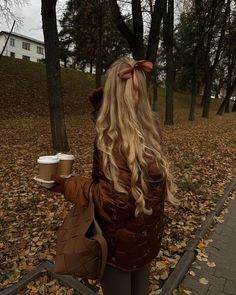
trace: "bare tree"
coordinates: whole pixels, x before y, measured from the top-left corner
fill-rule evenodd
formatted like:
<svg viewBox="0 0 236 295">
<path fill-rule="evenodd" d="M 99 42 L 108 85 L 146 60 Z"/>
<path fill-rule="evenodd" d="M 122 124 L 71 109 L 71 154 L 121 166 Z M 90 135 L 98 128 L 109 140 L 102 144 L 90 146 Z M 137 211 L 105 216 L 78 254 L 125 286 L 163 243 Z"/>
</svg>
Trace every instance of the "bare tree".
<svg viewBox="0 0 236 295">
<path fill-rule="evenodd" d="M 98 5 L 97 24 L 98 31 L 97 34 L 97 47 L 96 66 L 96 88 L 101 87 L 102 66 L 102 58 L 103 44 L 103 40 L 102 36 L 103 32 L 103 1 L 99 0 L 96 1 L 98 1 Z"/>
<path fill-rule="evenodd" d="M 235 100 L 232 108 L 232 112 L 236 112 L 236 100 Z"/>
<path fill-rule="evenodd" d="M 164 42 L 166 49 L 166 101 L 165 120 L 165 124 L 172 125 L 174 124 L 173 119 L 173 106 L 174 84 L 174 79 L 175 73 L 173 57 L 174 29 L 174 0 L 166 0 L 163 4 L 163 34 Z"/>
<path fill-rule="evenodd" d="M 234 92 L 236 87 L 236 50 L 235 42 L 236 32 L 235 28 L 236 20 L 235 16 L 236 10 L 232 11 L 232 16 L 230 15 L 228 19 L 228 24 L 225 36 L 224 53 L 223 63 L 224 61 L 225 63 L 225 67 L 227 70 L 226 76 L 227 78 L 223 80 L 226 84 L 226 94 L 217 112 L 218 115 L 222 115 L 225 112 L 229 112 L 230 110 L 229 109 L 230 99 Z"/>
<path fill-rule="evenodd" d="M 47 78 L 48 89 L 49 103 L 50 112 L 51 130 L 52 136 L 53 148 L 58 151 L 65 151 L 69 150 L 69 148 L 67 140 L 65 123 L 64 118 L 64 109 L 62 92 L 61 81 L 61 74 L 59 58 L 59 41 L 57 28 L 56 13 L 56 8 L 57 0 L 42 0 L 41 5 L 42 3 L 42 17 L 43 27 L 45 46 L 46 64 Z"/>
<path fill-rule="evenodd" d="M 194 10 L 196 18 L 196 32 L 195 36 L 196 40 L 193 52 L 192 60 L 191 91 L 191 101 L 190 105 L 189 120 L 194 122 L 195 118 L 195 111 L 197 92 L 197 85 L 198 81 L 197 80 L 198 66 L 200 59 L 200 53 L 202 46 L 203 48 L 204 41 L 206 34 L 205 28 L 206 24 L 206 22 L 209 16 L 209 12 L 205 14 L 202 1 L 194 0 L 193 1 L 193 6 L 190 8 Z"/>
<path fill-rule="evenodd" d="M 162 18 L 162 14 L 161 7 L 164 0 L 156 0 L 153 4 L 151 0 L 150 0 L 151 14 L 151 19 L 149 33 L 147 37 L 147 44 L 145 44 L 144 39 L 144 28 L 143 11 L 142 6 L 140 0 L 131 0 L 132 16 L 132 28 L 126 24 L 122 15 L 120 7 L 117 0 L 110 0 L 110 4 L 113 16 L 113 20 L 116 25 L 118 29 L 127 41 L 130 47 L 133 57 L 137 60 L 146 58 L 146 59 L 151 61 L 154 64 L 156 60 L 156 56 L 159 42 L 159 37 L 160 29 Z"/>
<path fill-rule="evenodd" d="M 165 18 L 164 23 L 164 28 L 165 42 L 168 54 L 167 55 L 168 62 L 166 67 L 167 73 L 167 78 L 166 113 L 165 124 L 173 124 L 173 86 L 174 80 L 173 57 L 173 28 L 174 0 L 148 0 L 144 1 L 138 0 L 127 1 L 126 6 L 131 3 L 132 13 L 132 26 L 128 26 L 123 19 L 119 4 L 122 1 L 110 0 L 110 3 L 114 22 L 118 29 L 128 42 L 134 59 L 138 60 L 141 59 L 146 59 L 151 61 L 154 65 L 152 83 L 153 81 L 153 109 L 157 110 L 157 78 L 156 61 L 160 35 L 161 23 L 164 15 Z M 149 17 L 145 18 L 146 14 Z"/>
<path fill-rule="evenodd" d="M 16 21 L 16 26 L 20 26 L 22 23 L 22 18 L 18 17 L 13 11 L 14 7 L 19 7 L 17 8 L 23 7 L 23 6 L 28 4 L 28 0 L 0 0 L 0 23 L 1 21 L 3 22 L 10 26 L 9 24 L 14 20 Z"/>
<path fill-rule="evenodd" d="M 229 105 L 230 97 L 231 97 L 233 93 L 236 88 L 236 77 L 234 77 L 232 84 L 230 83 L 227 88 L 226 97 L 225 95 L 224 99 L 221 104 L 217 112 L 217 115 L 222 115 L 228 103 L 228 107 Z"/>
<path fill-rule="evenodd" d="M 213 29 L 217 19 L 218 19 L 220 14 L 222 13 L 222 9 L 224 5 L 224 1 L 212 1 L 213 6 L 212 7 L 212 13 L 210 16 L 210 20 L 209 31 L 207 35 L 206 46 L 205 79 L 205 86 L 202 103 L 203 107 L 202 117 L 208 118 L 209 116 L 211 93 L 213 78 L 214 73 L 220 57 L 222 50 L 225 32 L 228 16 L 229 16 L 231 0 L 227 0 L 223 14 L 222 20 L 219 37 L 218 38 L 218 42 L 216 46 L 215 55 L 213 59 L 212 56 L 211 49 L 213 37 Z"/>
</svg>

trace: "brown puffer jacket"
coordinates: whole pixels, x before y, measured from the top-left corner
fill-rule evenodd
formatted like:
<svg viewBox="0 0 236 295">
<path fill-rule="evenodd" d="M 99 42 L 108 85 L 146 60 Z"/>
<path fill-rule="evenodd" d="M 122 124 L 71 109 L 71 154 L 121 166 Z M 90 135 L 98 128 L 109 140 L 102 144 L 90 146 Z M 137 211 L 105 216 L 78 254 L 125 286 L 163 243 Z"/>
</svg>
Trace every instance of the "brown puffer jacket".
<svg viewBox="0 0 236 295">
<path fill-rule="evenodd" d="M 88 192 L 91 182 L 96 182 L 93 193 L 96 210 L 96 217 L 103 231 L 104 236 L 108 244 L 108 260 L 107 264 L 125 271 L 130 271 L 138 269 L 150 263 L 157 255 L 160 248 L 163 231 L 164 201 L 166 193 L 166 183 L 161 173 L 150 159 L 147 159 L 149 169 L 148 173 L 152 180 L 149 183 L 149 192 L 146 198 L 146 208 L 153 208 L 153 214 L 148 216 L 142 214 L 136 218 L 134 217 L 135 207 L 135 201 L 131 194 L 127 195 L 116 192 L 111 181 L 106 178 L 102 170 L 102 164 L 100 155 L 95 142 L 94 149 L 92 179 L 80 176 L 75 176 L 68 179 L 65 184 L 65 198 L 71 202 L 79 206 L 87 206 L 88 202 Z M 116 149 L 114 149 L 114 156 L 120 172 L 120 178 L 125 185 L 130 186 L 130 172 L 127 165 L 125 157 Z"/>
</svg>

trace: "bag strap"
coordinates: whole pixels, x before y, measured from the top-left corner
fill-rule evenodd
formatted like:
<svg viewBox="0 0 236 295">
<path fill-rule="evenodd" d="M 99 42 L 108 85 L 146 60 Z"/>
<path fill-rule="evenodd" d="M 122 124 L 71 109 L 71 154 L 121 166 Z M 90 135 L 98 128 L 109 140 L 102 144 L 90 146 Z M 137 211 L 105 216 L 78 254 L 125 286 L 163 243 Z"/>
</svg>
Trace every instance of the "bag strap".
<svg viewBox="0 0 236 295">
<path fill-rule="evenodd" d="M 100 235 L 97 235 L 92 238 L 97 241 L 100 245 L 102 253 L 102 259 L 100 271 L 98 277 L 98 281 L 100 281 L 103 275 L 105 268 L 107 260 L 107 253 L 108 253 L 106 240 L 105 239 L 104 237 Z"/>
</svg>

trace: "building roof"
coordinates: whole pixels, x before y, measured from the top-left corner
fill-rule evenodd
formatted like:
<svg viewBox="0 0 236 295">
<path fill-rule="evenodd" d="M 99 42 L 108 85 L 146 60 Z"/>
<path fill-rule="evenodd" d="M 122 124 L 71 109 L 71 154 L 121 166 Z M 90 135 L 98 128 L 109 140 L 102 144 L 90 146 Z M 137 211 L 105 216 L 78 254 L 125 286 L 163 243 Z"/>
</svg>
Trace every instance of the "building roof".
<svg viewBox="0 0 236 295">
<path fill-rule="evenodd" d="M 24 35 L 22 35 L 14 32 L 10 35 L 13 36 L 18 37 L 29 41 L 37 43 L 41 45 L 44 45 L 44 42 L 40 40 L 35 39 Z M 5 31 L 0 31 L 0 35 L 4 35 L 7 34 L 8 36 L 9 32 Z"/>
</svg>

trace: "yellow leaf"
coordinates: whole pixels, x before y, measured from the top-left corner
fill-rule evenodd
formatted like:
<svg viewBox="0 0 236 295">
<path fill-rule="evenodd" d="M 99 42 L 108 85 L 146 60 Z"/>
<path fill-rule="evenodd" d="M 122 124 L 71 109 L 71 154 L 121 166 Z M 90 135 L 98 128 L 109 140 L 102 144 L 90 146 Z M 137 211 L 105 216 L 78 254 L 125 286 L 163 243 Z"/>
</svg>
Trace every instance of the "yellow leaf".
<svg viewBox="0 0 236 295">
<path fill-rule="evenodd" d="M 57 286 L 55 285 L 51 285 L 53 286 L 50 286 L 49 290 L 50 288 L 50 294 L 56 294 L 57 288 Z"/>
<path fill-rule="evenodd" d="M 30 288 L 34 285 L 34 282 L 32 281 L 27 284 L 27 288 L 31 289 Z"/>
<path fill-rule="evenodd" d="M 157 262 L 156 263 L 156 267 L 160 270 L 165 269 L 163 268 L 167 268 L 166 267 L 165 263 L 164 263 L 160 261 L 159 261 Z"/>
<path fill-rule="evenodd" d="M 186 289 L 185 291 L 184 289 L 184 294 L 191 295 L 193 293 L 191 291 Z"/>
<path fill-rule="evenodd" d="M 181 284 L 178 288 L 179 292 L 190 295 L 192 292 L 183 286 Z"/>
<path fill-rule="evenodd" d="M 215 262 L 212 262 L 208 261 L 207 263 L 208 267 L 211 267 L 212 268 L 216 266 Z"/>
<path fill-rule="evenodd" d="M 19 268 L 21 270 L 27 269 L 27 265 L 25 261 L 22 261 L 21 263 L 20 261 Z"/>
<path fill-rule="evenodd" d="M 169 272 L 165 271 L 161 274 L 161 279 L 165 280 L 166 279 L 168 278 L 168 273 Z"/>
<path fill-rule="evenodd" d="M 206 285 L 208 284 L 208 280 L 205 278 L 200 278 L 199 281 L 201 284 Z"/>
<path fill-rule="evenodd" d="M 196 276 L 196 273 L 194 271 L 190 271 L 189 274 L 194 277 Z"/>
<path fill-rule="evenodd" d="M 38 294 L 36 293 L 38 293 L 38 288 L 34 286 L 31 288 L 31 292 L 34 293 Z"/>
<path fill-rule="evenodd" d="M 4 244 L 2 243 L 0 243 L 0 249 L 4 248 Z"/>
<path fill-rule="evenodd" d="M 202 240 L 197 246 L 197 248 L 201 250 L 202 251 L 205 249 L 206 245 L 206 243 Z"/>
</svg>

